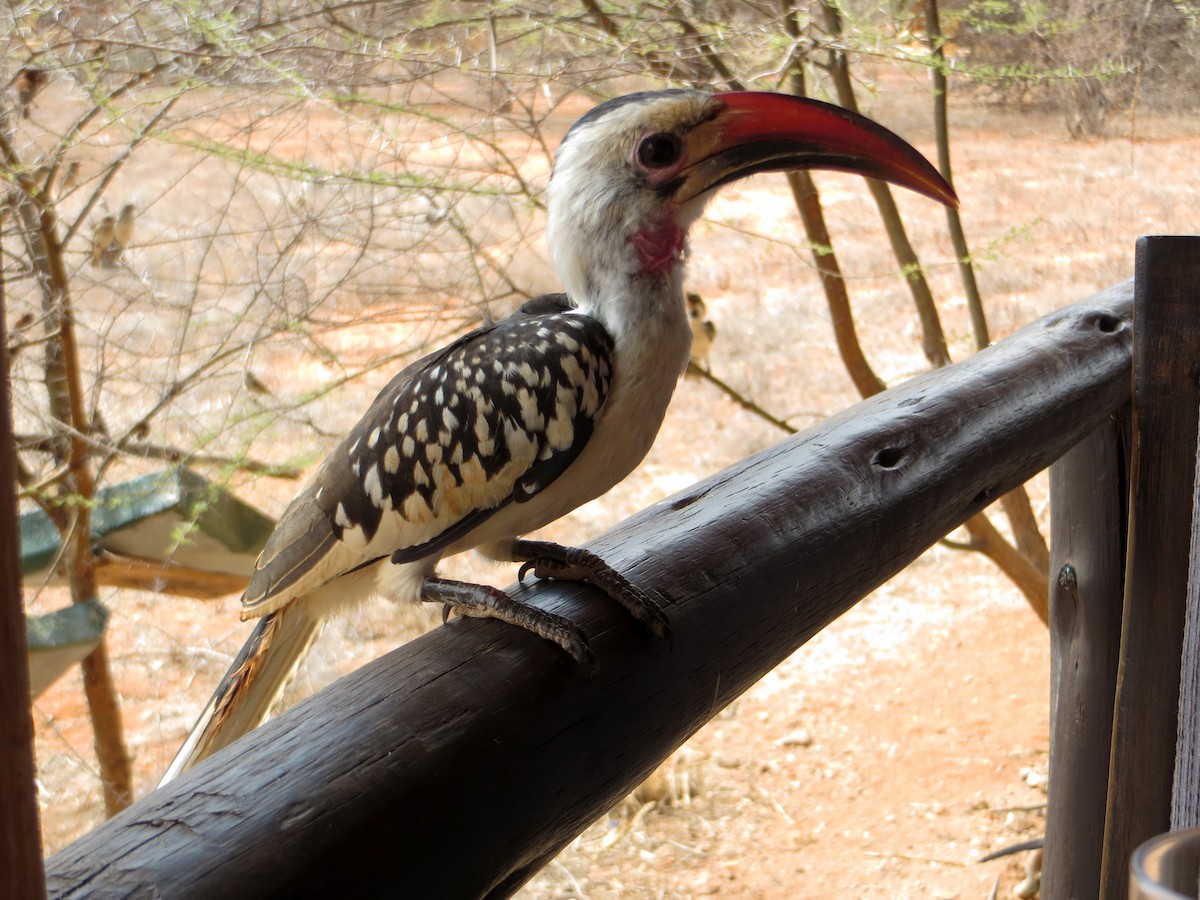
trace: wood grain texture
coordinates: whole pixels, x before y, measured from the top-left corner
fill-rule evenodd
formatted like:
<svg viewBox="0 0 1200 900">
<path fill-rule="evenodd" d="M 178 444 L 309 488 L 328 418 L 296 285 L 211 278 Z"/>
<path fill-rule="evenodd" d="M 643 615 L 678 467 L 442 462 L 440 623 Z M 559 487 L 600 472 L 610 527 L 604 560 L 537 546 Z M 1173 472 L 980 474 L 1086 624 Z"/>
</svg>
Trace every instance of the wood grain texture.
<svg viewBox="0 0 1200 900">
<path fill-rule="evenodd" d="M 1129 400 L 1131 288 L 1127 283 L 1049 317 L 959 365 L 919 377 L 758 454 L 630 518 L 590 546 L 636 583 L 664 596 L 674 633 L 674 650 L 652 644 L 613 603 L 578 585 L 536 583 L 514 592 L 581 625 L 591 639 L 601 669 L 589 682 L 555 646 L 495 621 L 457 620 L 367 665 L 279 717 L 49 859 L 48 877 L 55 896 L 263 897 L 280 896 L 507 896 L 651 772 L 672 750 L 787 656 L 957 524 L 1052 462 Z"/>
<path fill-rule="evenodd" d="M 1041 896 L 1049 900 L 1098 897 L 1103 856 L 1105 812 L 1122 615 L 1128 492 L 1129 409 L 1124 410 L 1081 441 L 1050 468 L 1051 545 L 1052 549 L 1049 624 L 1051 643 L 1051 724 L 1048 803 Z"/>
<path fill-rule="evenodd" d="M 1106 833 L 1101 896 L 1113 900 L 1127 896 L 1129 858 L 1139 843 L 1169 829 L 1176 740 L 1182 640 L 1184 628 L 1198 416 L 1196 347 L 1200 345 L 1200 237 L 1145 237 L 1138 240 L 1135 272 L 1133 394 L 1133 426 L 1128 563 L 1125 582 L 1124 615 L 1106 819 Z"/>
<path fill-rule="evenodd" d="M 1171 830 L 1200 827 L 1200 493 L 1193 497 L 1190 554 L 1190 567 L 1188 576 L 1179 697 L 1178 728 L 1172 796 Z M 1200 476 L 1200 447 L 1197 451 L 1197 475 Z M 1196 477 L 1196 485 L 1200 487 L 1200 477 Z"/>
</svg>

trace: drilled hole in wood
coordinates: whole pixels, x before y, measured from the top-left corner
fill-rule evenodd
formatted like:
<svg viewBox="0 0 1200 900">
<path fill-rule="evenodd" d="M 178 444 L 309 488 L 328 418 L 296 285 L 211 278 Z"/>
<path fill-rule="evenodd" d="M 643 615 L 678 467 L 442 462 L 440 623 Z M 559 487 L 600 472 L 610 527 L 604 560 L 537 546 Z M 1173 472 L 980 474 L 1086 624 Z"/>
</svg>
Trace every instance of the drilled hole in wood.
<svg viewBox="0 0 1200 900">
<path fill-rule="evenodd" d="M 903 459 L 905 447 L 888 447 L 878 451 L 873 458 L 873 464 L 884 469 L 893 469 L 897 467 Z"/>
</svg>

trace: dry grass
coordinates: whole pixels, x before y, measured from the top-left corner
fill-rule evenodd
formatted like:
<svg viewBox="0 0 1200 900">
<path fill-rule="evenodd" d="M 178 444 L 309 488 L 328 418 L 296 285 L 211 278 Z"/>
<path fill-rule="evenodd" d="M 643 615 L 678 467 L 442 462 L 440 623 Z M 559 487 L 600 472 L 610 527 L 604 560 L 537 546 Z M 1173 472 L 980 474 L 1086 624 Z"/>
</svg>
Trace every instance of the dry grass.
<svg viewBox="0 0 1200 900">
<path fill-rule="evenodd" d="M 997 870 L 1018 881 L 1019 863 L 972 866 L 979 854 L 1039 831 L 1043 792 L 1029 776 L 1045 770 L 1048 653 L 1045 632 L 1014 591 L 984 560 L 936 548 L 816 638 L 715 719 L 667 763 L 660 779 L 587 830 L 523 891 L 526 897 L 985 897 Z M 1057 120 L 1002 114 L 962 104 L 955 109 L 955 177 L 995 337 L 1129 275 L 1138 234 L 1193 231 L 1200 141 L 1194 121 L 1144 120 L 1108 141 L 1071 142 Z M 711 363 L 721 377 L 801 426 L 845 407 L 856 399 L 837 359 L 823 303 L 784 190 L 763 178 L 726 192 L 694 232 L 689 286 L 703 295 L 720 330 Z M 233 599 L 210 603 L 107 591 L 102 599 L 113 610 L 109 641 L 140 795 L 148 792 L 246 634 Z M 634 511 L 778 439 L 778 434 L 699 382 L 682 384 L 659 441 L 643 466 L 616 490 L 547 530 L 556 540 L 581 542 Z M 849 275 L 862 341 L 881 374 L 893 383 L 923 368 L 916 326 L 864 187 L 849 177 L 819 176 L 837 247 Z M 101 807 L 79 677 L 71 674 L 34 703 L 45 848 L 51 853 L 99 822 Z M 387 328 L 341 327 L 328 338 L 338 360 L 312 355 L 302 341 L 280 346 L 253 361 L 273 392 L 292 400 L 344 370 L 345 363 L 436 340 L 445 328 L 400 317 Z M 139 233 L 152 236 L 133 267 L 161 278 L 197 223 L 180 220 L 173 190 L 198 193 L 228 176 L 172 153 L 149 152 L 126 171 L 126 193 L 154 188 L 164 199 L 145 208 Z M 382 601 L 330 626 L 293 690 L 295 696 L 323 684 L 436 623 L 435 610 L 400 610 Z M 939 207 L 917 197 L 899 198 L 928 267 L 958 359 L 970 353 L 969 326 Z M 136 307 L 119 299 L 134 283 L 107 283 L 81 293 L 80 303 L 134 346 L 168 338 L 176 309 Z M 919 85 L 890 84 L 870 110 L 929 150 Z M 317 406 L 331 430 L 347 427 L 387 373 L 381 370 Z M 255 454 L 281 458 L 327 446 L 294 420 L 281 420 Z M 280 513 L 296 485 L 261 480 L 236 482 L 240 491 L 270 513 Z M 506 583 L 513 574 L 464 557 L 445 567 L 456 576 Z M 183 415 L 229 401 L 229 384 L 216 382 Z M 366 291 L 354 301 L 360 310 L 391 308 L 393 299 Z M 516 255 L 514 265 L 545 277 L 537 248 Z M 48 590 L 31 599 L 32 612 L 56 606 L 63 598 Z M 327 285 L 305 282 L 305 292 L 319 294 Z"/>
</svg>

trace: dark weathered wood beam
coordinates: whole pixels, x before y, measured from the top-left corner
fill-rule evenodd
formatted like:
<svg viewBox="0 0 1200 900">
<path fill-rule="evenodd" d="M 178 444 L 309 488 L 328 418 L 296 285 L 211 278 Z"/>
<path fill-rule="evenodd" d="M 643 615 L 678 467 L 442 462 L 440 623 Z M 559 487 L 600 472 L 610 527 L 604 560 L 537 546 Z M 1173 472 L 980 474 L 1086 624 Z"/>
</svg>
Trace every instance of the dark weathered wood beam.
<svg viewBox="0 0 1200 900">
<path fill-rule="evenodd" d="M 33 723 L 29 703 L 30 684 L 20 571 L 20 541 L 17 523 L 16 460 L 12 435 L 10 366 L 5 321 L 4 272 L 0 267 L 0 896 L 17 900 L 35 900 L 45 895 L 35 776 Z"/>
<path fill-rule="evenodd" d="M 1138 239 L 1135 288 L 1136 346 L 1133 363 L 1133 421 L 1128 563 L 1107 806 L 1106 841 L 1100 897 L 1116 900 L 1128 896 L 1128 866 L 1131 855 L 1140 843 L 1169 829 L 1175 763 L 1181 663 L 1185 618 L 1200 398 L 1197 392 L 1196 346 L 1200 341 L 1200 237 L 1158 236 Z"/>
<path fill-rule="evenodd" d="M 637 583 L 667 596 L 675 649 L 651 644 L 612 603 L 577 585 L 533 584 L 520 595 L 579 622 L 591 638 L 601 668 L 592 681 L 581 676 L 558 649 L 517 629 L 486 621 L 457 620 L 348 675 L 50 858 L 48 880 L 57 896 L 257 897 L 310 895 L 499 896 L 510 894 L 580 831 L 611 807 L 691 734 L 788 655 L 963 520 L 1047 466 L 1129 400 L 1131 288 L 1127 283 L 1049 317 L 963 363 L 914 379 L 740 463 L 629 519 L 591 546 Z"/>
</svg>

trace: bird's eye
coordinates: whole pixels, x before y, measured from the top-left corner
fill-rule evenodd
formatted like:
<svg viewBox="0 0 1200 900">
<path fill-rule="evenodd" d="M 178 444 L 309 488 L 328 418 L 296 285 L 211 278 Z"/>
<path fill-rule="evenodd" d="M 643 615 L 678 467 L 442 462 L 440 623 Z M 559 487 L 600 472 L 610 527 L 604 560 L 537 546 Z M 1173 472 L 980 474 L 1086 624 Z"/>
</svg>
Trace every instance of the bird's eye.
<svg viewBox="0 0 1200 900">
<path fill-rule="evenodd" d="M 679 136 L 671 133 L 655 133 L 645 138 L 637 148 L 637 161 L 648 169 L 659 169 L 677 162 L 681 155 L 683 147 L 682 142 Z"/>
</svg>

